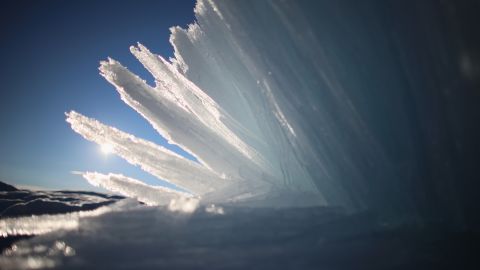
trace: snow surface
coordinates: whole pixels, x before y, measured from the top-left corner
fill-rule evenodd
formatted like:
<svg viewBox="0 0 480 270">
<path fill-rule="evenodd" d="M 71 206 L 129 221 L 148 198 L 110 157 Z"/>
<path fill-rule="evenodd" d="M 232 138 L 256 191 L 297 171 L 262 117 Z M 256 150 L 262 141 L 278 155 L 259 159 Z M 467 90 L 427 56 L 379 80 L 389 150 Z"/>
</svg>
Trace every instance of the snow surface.
<svg viewBox="0 0 480 270">
<path fill-rule="evenodd" d="M 133 201 L 121 201 L 109 207 L 109 211 L 97 216 L 84 216 L 74 220 L 75 226 L 15 243 L 0 256 L 1 269 L 219 269 L 426 269 L 477 269 L 467 267 L 476 259 L 476 253 L 464 247 L 467 243 L 473 248 L 479 246 L 472 237 L 441 230 L 435 233 L 428 230 L 416 229 L 375 222 L 375 218 L 365 214 L 348 216 L 338 209 L 326 207 L 280 208 L 265 208 L 225 207 L 220 211 L 213 211 L 213 206 L 198 208 L 194 213 L 174 212 L 165 207 L 140 206 Z M 70 224 L 71 220 L 64 220 L 61 224 Z M 449 245 L 454 245 L 456 250 L 449 250 Z"/>
</svg>

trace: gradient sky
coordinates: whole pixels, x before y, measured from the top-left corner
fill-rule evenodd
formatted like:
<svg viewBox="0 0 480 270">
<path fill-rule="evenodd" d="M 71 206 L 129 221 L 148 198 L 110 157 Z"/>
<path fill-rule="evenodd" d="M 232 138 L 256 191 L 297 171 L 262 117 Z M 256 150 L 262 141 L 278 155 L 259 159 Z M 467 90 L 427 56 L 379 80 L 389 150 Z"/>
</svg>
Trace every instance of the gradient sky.
<svg viewBox="0 0 480 270">
<path fill-rule="evenodd" d="M 0 87 L 0 180 L 14 185 L 33 186 L 55 189 L 93 189 L 80 176 L 71 174 L 71 171 L 95 170 L 104 173 L 115 172 L 139 179 L 151 184 L 162 184 L 156 178 L 114 156 L 102 154 L 97 145 L 87 141 L 72 131 L 66 122 L 64 112 L 74 110 L 137 136 L 164 145 L 164 141 L 143 118 L 122 102 L 113 87 L 98 74 L 99 61 L 112 57 L 149 82 L 154 80 L 129 52 L 129 46 L 141 42 L 154 52 L 169 57 L 174 52 L 169 42 L 169 27 L 179 25 L 183 27 L 194 21 L 194 0 L 155 1 L 13 1 L 9 4 L 3 4 L 0 13 L 0 76 L 1 80 Z"/>
</svg>

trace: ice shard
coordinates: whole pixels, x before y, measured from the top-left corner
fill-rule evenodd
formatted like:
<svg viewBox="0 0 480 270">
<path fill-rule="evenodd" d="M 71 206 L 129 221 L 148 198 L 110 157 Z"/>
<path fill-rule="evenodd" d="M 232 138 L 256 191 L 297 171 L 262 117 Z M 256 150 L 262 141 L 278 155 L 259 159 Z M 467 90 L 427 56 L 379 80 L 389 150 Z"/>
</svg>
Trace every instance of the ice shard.
<svg viewBox="0 0 480 270">
<path fill-rule="evenodd" d="M 217 135 L 221 139 L 225 141 L 249 160 L 261 166 L 265 166 L 261 156 L 250 146 L 238 138 L 239 137 L 222 122 L 231 122 L 235 121 L 230 116 L 223 111 L 213 99 L 206 94 L 182 74 L 176 70 L 174 66 L 161 57 L 150 52 L 146 47 L 139 43 L 137 48 L 133 46 L 129 49 L 137 58 L 149 71 L 154 77 L 156 81 L 156 87 L 159 91 L 170 92 L 178 104 L 180 104 L 187 110 L 207 128 Z"/>
<path fill-rule="evenodd" d="M 151 206 L 162 205 L 168 205 L 173 200 L 178 200 L 183 197 L 188 198 L 192 198 L 191 194 L 159 186 L 150 186 L 138 180 L 119 174 L 113 174 L 111 173 L 107 175 L 94 172 L 86 172 L 81 174 L 88 182 L 94 186 L 102 187 L 112 192 L 118 193 L 124 196 L 136 199 L 139 201 Z"/>
<path fill-rule="evenodd" d="M 220 114 L 215 103 L 187 80 L 169 66 L 162 62 L 165 80 L 158 84 L 156 88 L 152 88 L 137 76 L 133 74 L 115 60 L 109 59 L 108 63 L 103 61 L 100 69 L 103 76 L 114 85 L 124 101 L 147 119 L 157 131 L 171 142 L 179 145 L 196 157 L 201 163 L 228 178 L 242 178 L 241 174 L 258 175 L 264 175 L 261 180 L 272 181 L 271 171 L 259 154 L 241 140 L 221 122 L 220 118 L 226 116 Z M 151 61 L 162 61 L 152 54 L 145 56 L 144 50 L 140 59 L 147 58 Z M 154 70 L 163 70 L 159 68 Z"/>
<path fill-rule="evenodd" d="M 72 111 L 67 114 L 67 120 L 75 131 L 82 135 L 85 139 L 96 142 L 101 145 L 107 144 L 112 147 L 112 151 L 130 163 L 139 166 L 147 172 L 161 179 L 168 181 L 193 193 L 199 195 L 210 192 L 226 183 L 225 179 L 197 163 L 187 159 L 163 147 L 121 131 L 115 128 L 107 126 L 93 119 L 84 116 L 76 112 Z"/>
</svg>

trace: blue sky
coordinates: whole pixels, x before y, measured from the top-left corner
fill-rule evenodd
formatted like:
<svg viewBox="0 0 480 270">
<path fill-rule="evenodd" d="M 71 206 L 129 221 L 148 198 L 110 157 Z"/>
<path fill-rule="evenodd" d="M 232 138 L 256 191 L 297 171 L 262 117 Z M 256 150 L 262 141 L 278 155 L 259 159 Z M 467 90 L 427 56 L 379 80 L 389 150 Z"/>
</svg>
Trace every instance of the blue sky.
<svg viewBox="0 0 480 270">
<path fill-rule="evenodd" d="M 166 143 L 143 118 L 122 102 L 113 87 L 98 74 L 99 61 L 111 56 L 151 83 L 153 78 L 129 52 L 129 46 L 141 42 L 154 52 L 169 57 L 174 52 L 169 42 L 169 27 L 176 25 L 184 26 L 194 21 L 194 0 L 168 1 L 11 1 L 10 5 L 2 5 L 0 34 L 2 38 L 0 45 L 0 101 L 0 180 L 11 184 L 43 187 L 53 189 L 93 189 L 80 176 L 70 174 L 72 170 L 96 170 L 100 172 L 115 172 L 139 179 L 151 184 L 162 184 L 158 180 L 112 155 L 106 156 L 101 153 L 98 146 L 85 140 L 71 130 L 65 119 L 64 112 L 74 110 L 138 136 L 162 144 Z"/>
</svg>

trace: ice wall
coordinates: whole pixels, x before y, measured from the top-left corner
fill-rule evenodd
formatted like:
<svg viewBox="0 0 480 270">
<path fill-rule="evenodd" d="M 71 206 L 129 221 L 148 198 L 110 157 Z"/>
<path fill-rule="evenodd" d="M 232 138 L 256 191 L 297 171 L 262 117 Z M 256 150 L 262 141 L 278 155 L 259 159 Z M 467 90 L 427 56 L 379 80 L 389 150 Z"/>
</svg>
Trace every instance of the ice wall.
<svg viewBox="0 0 480 270">
<path fill-rule="evenodd" d="M 186 29 L 173 28 L 171 41 L 176 51 L 173 62 L 177 69 L 204 91 L 244 127 L 259 138 L 262 143 L 255 146 L 282 173 L 283 187 L 288 190 L 312 190 L 312 183 L 329 205 L 340 205 L 352 210 L 371 210 L 391 220 L 412 220 L 456 225 L 479 221 L 475 211 L 475 163 L 478 146 L 479 96 L 474 93 L 480 83 L 463 65 L 465 52 L 473 61 L 472 33 L 470 25 L 456 26 L 452 21 L 467 21 L 453 15 L 455 10 L 465 10 L 467 5 L 429 1 L 403 4 L 380 1 L 357 2 L 352 1 L 199 1 L 196 8 L 197 22 Z"/>
</svg>

